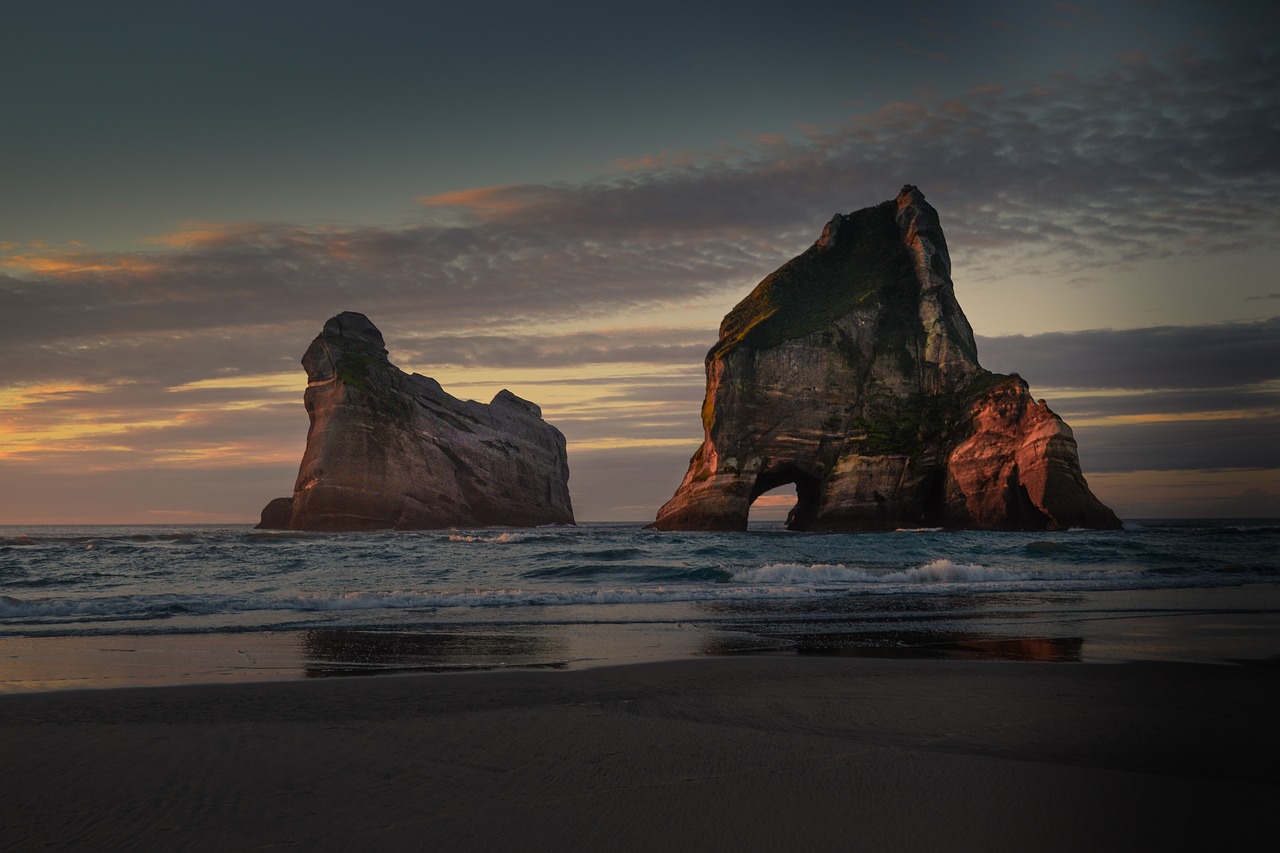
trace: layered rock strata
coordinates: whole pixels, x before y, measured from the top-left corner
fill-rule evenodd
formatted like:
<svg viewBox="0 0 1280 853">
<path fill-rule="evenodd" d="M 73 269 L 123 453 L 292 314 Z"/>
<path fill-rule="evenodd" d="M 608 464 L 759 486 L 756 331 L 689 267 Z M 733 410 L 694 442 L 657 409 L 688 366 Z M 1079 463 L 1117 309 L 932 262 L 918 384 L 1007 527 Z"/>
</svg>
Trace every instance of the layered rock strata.
<svg viewBox="0 0 1280 853">
<path fill-rule="evenodd" d="M 1083 477 L 1072 432 L 1016 375 L 997 375 L 980 367 L 972 330 L 954 295 L 949 254 L 937 213 L 916 187 L 906 185 L 896 199 L 830 220 L 816 244 L 763 280 L 722 322 L 719 339 L 706 358 L 707 389 L 702 414 L 705 436 L 674 496 L 660 510 L 652 527 L 668 530 L 744 530 L 752 502 L 766 491 L 794 482 L 798 499 L 786 522 L 790 529 L 828 531 L 873 530 L 912 526 L 1026 530 L 1119 527 L 1119 519 L 1091 493 Z"/>
<path fill-rule="evenodd" d="M 385 529 L 425 529 L 461 526 L 572 524 L 574 520 L 567 484 L 569 475 L 564 435 L 542 419 L 539 407 L 503 389 L 488 405 L 454 398 L 430 377 L 405 373 L 390 363 L 381 333 L 364 315 L 347 311 L 330 319 L 301 359 L 309 380 L 303 399 L 310 419 L 307 443 L 292 497 L 273 500 L 263 510 L 261 528 L 338 531 Z"/>
</svg>

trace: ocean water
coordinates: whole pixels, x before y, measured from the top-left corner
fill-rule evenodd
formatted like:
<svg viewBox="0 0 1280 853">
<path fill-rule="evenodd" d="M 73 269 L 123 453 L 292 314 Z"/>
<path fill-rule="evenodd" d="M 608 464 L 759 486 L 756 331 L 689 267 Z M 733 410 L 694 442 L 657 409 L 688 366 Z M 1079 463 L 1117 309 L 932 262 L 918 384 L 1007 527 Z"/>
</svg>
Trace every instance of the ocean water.
<svg viewBox="0 0 1280 853">
<path fill-rule="evenodd" d="M 234 649 L 204 670 L 261 677 L 525 666 L 563 667 L 702 654 L 801 654 L 914 655 L 1052 660 L 1270 660 L 1280 653 L 1280 520 L 1129 521 L 1124 530 L 1024 533 L 918 530 L 842 535 L 793 533 L 762 523 L 746 533 L 675 533 L 644 530 L 640 524 L 342 534 L 255 531 L 247 526 L 0 527 L 0 684 L 39 681 L 41 665 L 70 675 L 59 684 L 93 684 L 93 668 L 129 669 L 119 658 L 155 660 L 160 650 Z M 183 680 L 184 666 L 172 657 L 153 681 Z"/>
</svg>

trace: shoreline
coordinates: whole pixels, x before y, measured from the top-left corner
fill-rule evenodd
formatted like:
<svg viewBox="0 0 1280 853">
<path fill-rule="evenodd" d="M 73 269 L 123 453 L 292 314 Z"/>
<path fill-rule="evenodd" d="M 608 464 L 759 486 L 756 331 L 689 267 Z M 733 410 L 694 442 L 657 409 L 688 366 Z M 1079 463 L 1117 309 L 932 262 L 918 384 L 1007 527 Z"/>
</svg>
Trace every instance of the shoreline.
<svg viewBox="0 0 1280 853">
<path fill-rule="evenodd" d="M 1052 666 L 1018 662 L 745 656 L 694 659 L 555 672 L 509 671 L 33 693 L 0 698 L 0 813 L 9 850 L 87 843 L 97 849 L 353 849 L 357 847 L 480 849 L 515 843 L 523 849 L 1115 849 L 1183 848 L 1203 844 L 1238 846 L 1266 827 L 1279 778 L 1280 738 L 1271 720 L 1280 695 L 1274 668 L 1154 662 Z"/>
<path fill-rule="evenodd" d="M 648 621 L 608 621 L 567 607 L 563 621 L 454 622 L 441 618 L 410 625 L 371 627 L 318 626 L 309 630 L 259 630 L 182 633 L 0 636 L 0 697 L 35 692 L 226 683 L 286 682 L 386 674 L 581 669 L 703 658 L 774 657 L 789 659 L 816 657 L 954 661 L 1004 661 L 1111 664 L 1143 661 L 1223 664 L 1280 662 L 1280 584 L 1262 584 L 1229 588 L 1149 591 L 1122 607 L 1115 594 L 1067 593 L 1056 604 L 1025 614 L 1016 599 L 966 619 L 963 613 L 940 620 L 903 623 L 889 613 L 883 621 L 845 623 L 838 614 L 808 619 L 803 613 L 752 622 L 734 618 L 715 620 L 689 610 L 673 610 Z"/>
</svg>

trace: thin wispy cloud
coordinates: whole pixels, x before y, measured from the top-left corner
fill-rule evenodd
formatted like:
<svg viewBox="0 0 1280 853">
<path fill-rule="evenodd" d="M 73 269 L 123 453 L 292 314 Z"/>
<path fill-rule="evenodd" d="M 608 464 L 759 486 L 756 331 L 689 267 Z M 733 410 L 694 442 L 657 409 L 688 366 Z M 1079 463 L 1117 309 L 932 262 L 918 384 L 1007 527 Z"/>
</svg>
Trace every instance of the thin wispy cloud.
<svg viewBox="0 0 1280 853">
<path fill-rule="evenodd" d="M 810 242 L 829 215 L 879 201 L 908 181 L 922 187 L 943 214 L 953 251 L 975 275 L 1011 257 L 1046 272 L 1162 257 L 1212 254 L 1280 243 L 1280 54 L 1124 66 L 1092 77 L 1060 76 L 1039 88 L 975 93 L 962 100 L 890 105 L 788 144 L 748 145 L 693 165 L 660 167 L 578 184 L 492 187 L 424 199 L 431 212 L 447 206 L 464 215 L 460 223 L 383 228 L 235 224 L 189 228 L 161 238 L 173 251 L 128 254 L 61 251 L 55 254 L 5 253 L 8 275 L 0 281 L 0 311 L 23 320 L 11 347 L 63 338 L 207 328 L 294 321 L 302 303 L 328 309 L 353 303 L 399 311 L 407 304 L 446 323 L 520 322 L 531 316 L 585 314 L 680 299 L 753 281 Z"/>
</svg>

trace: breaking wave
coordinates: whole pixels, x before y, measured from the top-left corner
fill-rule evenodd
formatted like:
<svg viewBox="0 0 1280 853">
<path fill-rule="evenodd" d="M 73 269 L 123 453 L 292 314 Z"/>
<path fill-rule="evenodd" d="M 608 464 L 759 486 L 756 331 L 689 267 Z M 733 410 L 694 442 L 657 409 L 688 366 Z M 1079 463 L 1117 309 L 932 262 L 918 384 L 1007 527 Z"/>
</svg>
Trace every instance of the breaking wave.
<svg viewBox="0 0 1280 853">
<path fill-rule="evenodd" d="M 497 534 L 448 534 L 446 538 L 448 542 L 475 543 L 511 544 L 530 542 L 551 541 L 556 537 L 542 533 L 532 532 L 508 532 Z"/>
<path fill-rule="evenodd" d="M 735 582 L 764 584 L 865 583 L 879 584 L 890 583 L 901 584 L 980 583 L 1039 580 L 1044 576 L 1038 573 L 1022 572 L 972 565 L 958 564 L 946 559 L 936 559 L 921 566 L 899 570 L 876 570 L 853 566 L 841 565 L 779 563 L 733 572 Z"/>
<path fill-rule="evenodd" d="M 247 526 L 199 529 L 80 527 L 0 527 L 0 635 L 125 631 L 170 632 L 364 624 L 579 619 L 644 620 L 654 605 L 686 603 L 703 615 L 723 602 L 794 602 L 806 614 L 850 605 L 884 608 L 893 596 L 970 596 L 977 600 L 989 594 L 1273 584 L 1280 575 L 1280 528 L 1273 519 L 1150 522 L 1125 532 L 1006 534 L 920 530 L 852 535 L 664 533 L 642 530 L 638 524 L 520 529 L 485 528 L 348 534 L 251 531 Z M 737 611 L 761 610 L 751 603 Z"/>
</svg>

